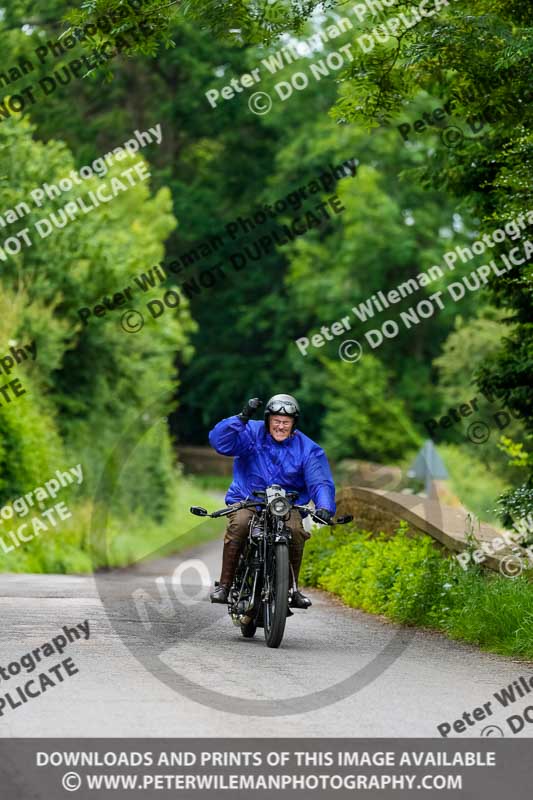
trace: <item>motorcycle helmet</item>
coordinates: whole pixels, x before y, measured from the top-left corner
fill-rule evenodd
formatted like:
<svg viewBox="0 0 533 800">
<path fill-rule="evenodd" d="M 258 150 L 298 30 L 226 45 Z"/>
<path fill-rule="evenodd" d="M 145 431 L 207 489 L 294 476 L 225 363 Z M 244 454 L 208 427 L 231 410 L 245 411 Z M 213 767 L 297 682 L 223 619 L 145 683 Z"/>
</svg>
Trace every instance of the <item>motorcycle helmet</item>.
<svg viewBox="0 0 533 800">
<path fill-rule="evenodd" d="M 265 407 L 264 415 L 267 432 L 269 429 L 269 419 L 272 414 L 277 415 L 287 416 L 291 417 L 294 421 L 293 427 L 291 433 L 295 430 L 300 414 L 300 410 L 298 402 L 293 396 L 286 394 L 277 394 L 270 398 Z"/>
</svg>

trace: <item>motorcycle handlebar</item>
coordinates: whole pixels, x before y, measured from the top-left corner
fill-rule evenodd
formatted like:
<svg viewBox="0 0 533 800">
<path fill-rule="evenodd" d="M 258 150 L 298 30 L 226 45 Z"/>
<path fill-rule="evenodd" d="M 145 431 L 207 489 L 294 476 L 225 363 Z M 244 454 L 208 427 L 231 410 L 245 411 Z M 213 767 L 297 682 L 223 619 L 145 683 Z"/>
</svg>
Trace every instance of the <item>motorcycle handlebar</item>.
<svg viewBox="0 0 533 800">
<path fill-rule="evenodd" d="M 259 505 L 265 506 L 267 501 L 258 499 L 253 501 L 244 501 L 227 508 L 221 509 L 210 514 L 206 512 L 203 516 L 208 516 L 212 518 L 216 518 L 228 515 L 240 509 L 247 508 L 253 508 Z M 293 508 L 308 513 L 314 520 L 323 524 L 327 524 L 321 518 L 316 516 L 314 512 L 306 506 L 294 505 Z M 345 515 L 335 520 L 331 520 L 329 524 L 332 525 L 337 525 L 349 523 L 353 520 L 353 516 L 349 515 Z M 191 507 L 191 513 L 195 513 Z"/>
<path fill-rule="evenodd" d="M 245 508 L 253 508 L 259 505 L 266 505 L 260 501 L 255 501 L 243 502 L 233 505 L 228 508 L 221 509 L 212 513 L 206 515 L 212 518 L 215 518 L 228 515 L 238 510 Z"/>
</svg>

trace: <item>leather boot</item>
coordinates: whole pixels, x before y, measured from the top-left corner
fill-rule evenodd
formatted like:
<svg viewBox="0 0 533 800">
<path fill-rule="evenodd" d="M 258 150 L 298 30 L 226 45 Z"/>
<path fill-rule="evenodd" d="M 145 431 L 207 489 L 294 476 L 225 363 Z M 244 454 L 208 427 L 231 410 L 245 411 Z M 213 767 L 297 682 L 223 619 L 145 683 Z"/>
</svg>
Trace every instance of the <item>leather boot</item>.
<svg viewBox="0 0 533 800">
<path fill-rule="evenodd" d="M 299 573 L 303 557 L 304 545 L 291 544 L 289 548 L 289 556 L 291 576 L 291 583 L 292 589 L 290 606 L 298 608 L 305 609 L 312 605 L 312 601 L 298 590 L 298 581 Z"/>
<path fill-rule="evenodd" d="M 220 581 L 215 583 L 215 589 L 211 592 L 210 597 L 212 603 L 227 603 L 229 590 L 233 582 L 243 542 L 231 540 L 224 543 L 222 565 Z"/>
</svg>

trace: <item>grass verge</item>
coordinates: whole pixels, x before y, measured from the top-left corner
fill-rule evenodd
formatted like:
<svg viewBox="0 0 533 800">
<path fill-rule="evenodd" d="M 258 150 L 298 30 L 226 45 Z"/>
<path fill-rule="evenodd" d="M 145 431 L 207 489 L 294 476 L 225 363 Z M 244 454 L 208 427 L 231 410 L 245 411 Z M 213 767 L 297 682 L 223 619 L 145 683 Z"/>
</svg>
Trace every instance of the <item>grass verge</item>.
<svg viewBox="0 0 533 800">
<path fill-rule="evenodd" d="M 301 577 L 306 584 L 327 590 L 339 596 L 347 605 L 385 616 L 398 623 L 428 627 L 445 633 L 448 637 L 472 643 L 488 651 L 529 660 L 533 659 L 533 584 L 523 576 L 513 579 L 482 571 L 479 566 L 465 572 L 458 563 L 437 550 L 431 538 L 426 536 L 412 538 L 407 535 L 408 526 L 403 522 L 393 538 L 345 527 L 327 528 L 316 531 L 306 545 Z"/>
<path fill-rule="evenodd" d="M 117 515 L 110 510 L 106 531 L 98 530 L 96 537 L 90 535 L 93 504 L 89 501 L 81 501 L 69 507 L 72 516 L 36 536 L 26 543 L 22 542 L 19 547 L 13 547 L 13 540 L 9 536 L 9 530 L 15 531 L 21 523 L 21 518 L 12 526 L 3 524 L 0 533 L 7 548 L 0 548 L 0 572 L 25 573 L 89 573 L 100 568 L 123 567 L 141 560 L 164 556 L 202 543 L 220 535 L 224 525 L 223 521 L 198 518 L 190 514 L 188 509 L 192 505 L 201 505 L 211 509 L 224 505 L 219 498 L 200 488 L 189 480 L 179 477 L 176 482 L 171 505 L 162 521 L 156 521 L 147 514 Z M 12 551 L 4 552 L 11 545 Z"/>
</svg>

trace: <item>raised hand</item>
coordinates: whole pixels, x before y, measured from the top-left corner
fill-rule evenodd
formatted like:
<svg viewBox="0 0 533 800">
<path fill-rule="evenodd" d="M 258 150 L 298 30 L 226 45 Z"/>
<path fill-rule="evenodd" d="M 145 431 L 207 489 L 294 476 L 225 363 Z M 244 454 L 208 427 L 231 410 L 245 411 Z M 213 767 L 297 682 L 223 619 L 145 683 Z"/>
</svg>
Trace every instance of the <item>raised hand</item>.
<svg viewBox="0 0 533 800">
<path fill-rule="evenodd" d="M 253 416 L 255 412 L 262 404 L 262 400 L 258 398 L 250 398 L 243 409 L 239 416 L 242 420 L 246 422 Z"/>
</svg>

